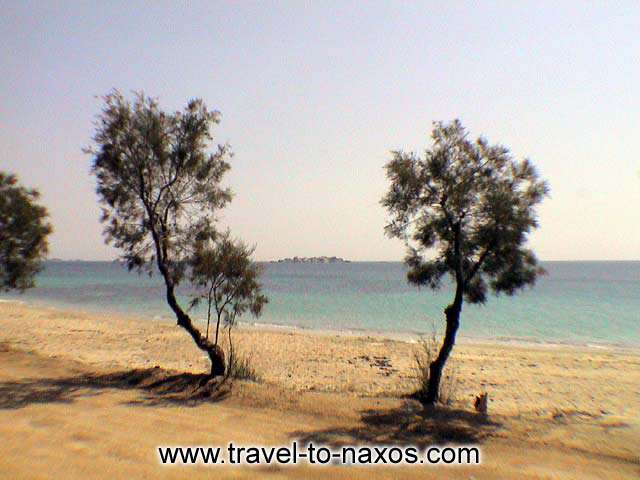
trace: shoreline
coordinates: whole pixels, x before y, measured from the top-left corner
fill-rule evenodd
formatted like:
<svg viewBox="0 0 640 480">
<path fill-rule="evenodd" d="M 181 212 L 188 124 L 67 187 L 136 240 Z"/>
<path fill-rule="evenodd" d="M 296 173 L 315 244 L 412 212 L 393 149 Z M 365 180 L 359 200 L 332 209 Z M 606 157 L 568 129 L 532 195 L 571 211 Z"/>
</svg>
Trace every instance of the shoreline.
<svg viewBox="0 0 640 480">
<path fill-rule="evenodd" d="M 635 378 L 640 385 L 640 356 L 639 352 L 585 347 L 535 345 L 531 346 L 482 342 L 476 343 L 462 342 L 455 347 L 449 364 L 456 377 L 457 396 L 464 408 L 472 409 L 472 401 L 479 392 L 488 391 L 492 397 L 490 410 L 506 413 L 531 413 L 546 415 L 557 409 L 573 409 L 599 415 L 602 405 L 610 405 L 604 410 L 617 412 L 626 416 L 631 404 L 640 400 L 640 392 L 629 384 L 628 395 L 619 396 L 620 384 Z M 269 329 L 254 326 L 235 329 L 232 335 L 238 352 L 247 357 L 265 383 L 294 391 L 339 392 L 347 395 L 402 398 L 414 391 L 417 386 L 415 355 L 422 348 L 418 343 L 381 336 L 359 335 L 275 328 Z M 149 368 L 157 365 L 166 369 L 195 373 L 208 371 L 208 357 L 197 348 L 186 333 L 172 322 L 150 321 L 144 318 L 37 307 L 5 302 L 0 304 L 0 342 L 6 342 L 20 349 L 37 352 L 49 357 L 77 360 L 97 368 L 116 369 Z M 631 376 L 616 378 L 621 370 L 630 372 Z"/>
<path fill-rule="evenodd" d="M 623 353 L 640 354 L 640 345 L 625 344 L 593 341 L 580 342 L 539 340 L 534 338 L 501 337 L 475 337 L 458 331 L 456 345 L 501 346 L 511 346 L 519 348 L 563 349 L 588 350 L 602 350 Z M 271 323 L 264 323 L 257 321 L 238 321 L 238 329 L 278 332 L 295 332 L 312 335 L 323 336 L 336 336 L 358 338 L 365 338 L 369 337 L 380 340 L 390 340 L 414 344 L 419 342 L 422 337 L 431 336 L 431 332 L 410 332 L 346 328 L 341 330 Z M 175 321 L 169 314 L 160 316 L 153 314 L 144 315 L 137 312 L 129 312 L 72 305 L 60 302 L 32 299 L 26 301 L 12 298 L 8 299 L 0 299 L 0 305 L 13 303 L 30 308 L 40 308 L 51 309 L 62 312 L 76 313 L 80 312 L 89 315 L 112 315 L 142 322 L 158 322 L 164 324 L 174 325 Z M 203 323 L 202 319 L 194 318 L 194 322 L 199 325 Z"/>
<path fill-rule="evenodd" d="M 414 356 L 420 345 L 382 337 L 243 327 L 233 332 L 234 346 L 256 372 L 255 380 L 234 380 L 231 393 L 219 400 L 178 399 L 138 388 L 131 381 L 146 375 L 155 386 L 156 380 L 195 378 L 209 371 L 210 361 L 182 329 L 171 323 L 119 315 L 97 314 L 0 302 L 0 409 L 4 406 L 0 435 L 16 439 L 0 464 L 12 466 L 16 479 L 33 470 L 32 459 L 45 452 L 48 456 L 40 471 L 51 472 L 51 463 L 65 461 L 59 472 L 67 477 L 70 468 L 76 468 L 80 479 L 99 462 L 112 474 L 127 465 L 131 476 L 138 477 L 143 470 L 151 477 L 165 476 L 151 455 L 157 445 L 223 445 L 229 441 L 280 445 L 301 437 L 324 443 L 356 444 L 447 443 L 482 443 L 483 470 L 430 470 L 426 478 L 482 476 L 489 478 L 547 478 L 551 465 L 560 478 L 576 478 L 576 465 L 581 467 L 579 478 L 636 478 L 640 463 L 635 446 L 640 435 L 640 354 L 593 348 L 583 348 L 460 343 L 453 351 L 443 378 L 451 403 L 437 408 L 433 416 L 409 395 L 418 387 Z M 389 478 L 401 470 L 376 470 L 335 469 L 344 478 Z M 474 398 L 485 391 L 489 396 L 489 416 L 485 422 L 474 413 Z M 425 478 L 424 469 L 402 470 L 402 478 Z M 211 471 L 193 469 L 193 477 L 211 475 Z M 299 477 L 314 472 L 321 477 L 325 470 L 309 470 Z M 255 477 L 255 470 L 245 470 L 246 476 Z M 121 462 L 101 453 L 112 452 Z M 185 470 L 173 470 L 179 478 Z"/>
</svg>

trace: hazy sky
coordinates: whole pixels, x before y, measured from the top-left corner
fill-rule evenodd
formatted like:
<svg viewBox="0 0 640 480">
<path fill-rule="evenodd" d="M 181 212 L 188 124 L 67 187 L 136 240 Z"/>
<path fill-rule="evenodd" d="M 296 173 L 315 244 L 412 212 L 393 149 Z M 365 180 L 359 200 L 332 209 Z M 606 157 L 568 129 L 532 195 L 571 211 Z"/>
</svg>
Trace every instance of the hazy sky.
<svg viewBox="0 0 640 480">
<path fill-rule="evenodd" d="M 378 201 L 388 186 L 382 169 L 391 149 L 423 150 L 433 121 L 459 117 L 472 133 L 509 146 L 517 157 L 529 156 L 552 186 L 552 195 L 540 209 L 541 228 L 531 239 L 541 259 L 640 259 L 640 2 L 620 2 L 349 2 L 343 1 L 291 2 L 70 2 L 0 0 L 0 169 L 16 172 L 25 184 L 40 188 L 56 231 L 51 239 L 51 257 L 110 260 L 116 252 L 103 244 L 93 180 L 89 174 L 90 158 L 81 152 L 91 138 L 93 118 L 102 105 L 95 97 L 115 87 L 125 91 L 142 89 L 170 110 L 180 108 L 193 96 L 224 113 L 216 140 L 231 143 L 236 154 L 228 181 L 237 195 L 222 219 L 239 236 L 256 245 L 259 260 L 296 255 L 335 255 L 358 260 L 400 260 L 405 252 L 401 243 L 384 237 L 385 213 Z"/>
</svg>

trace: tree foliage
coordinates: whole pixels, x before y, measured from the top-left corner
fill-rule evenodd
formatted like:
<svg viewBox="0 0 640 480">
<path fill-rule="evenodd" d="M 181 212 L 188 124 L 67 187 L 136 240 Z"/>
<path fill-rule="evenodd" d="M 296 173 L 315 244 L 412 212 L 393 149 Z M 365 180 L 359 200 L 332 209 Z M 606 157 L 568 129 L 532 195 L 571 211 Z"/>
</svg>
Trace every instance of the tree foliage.
<svg viewBox="0 0 640 480">
<path fill-rule="evenodd" d="M 183 110 L 168 114 L 160 109 L 156 100 L 138 92 L 131 103 L 118 91 L 114 91 L 104 97 L 104 107 L 97 120 L 93 146 L 86 151 L 93 156 L 93 171 L 97 180 L 97 192 L 103 206 L 102 221 L 105 225 L 106 241 L 119 249 L 129 268 L 151 271 L 156 267 L 164 279 L 167 301 L 176 316 L 178 325 L 186 329 L 199 348 L 207 352 L 212 362 L 212 375 L 224 373 L 224 356 L 219 347 L 211 343 L 195 326 L 176 298 L 176 287 L 188 277 L 188 268 L 197 265 L 193 258 L 197 254 L 199 246 L 216 240 L 219 234 L 216 229 L 217 214 L 231 199 L 231 191 L 220 183 L 230 167 L 228 160 L 231 155 L 229 145 L 219 145 L 210 153 L 209 145 L 213 139 L 211 130 L 220 120 L 220 112 L 208 110 L 202 99 L 191 100 Z"/>
<path fill-rule="evenodd" d="M 15 289 L 22 291 L 34 286 L 34 278 L 37 272 L 41 270 L 42 262 L 48 251 L 47 237 L 52 231 L 52 226 L 47 222 L 48 213 L 45 207 L 38 204 L 39 192 L 33 189 L 28 189 L 20 185 L 16 177 L 11 174 L 0 172 L 0 289 L 5 291 Z"/>
<path fill-rule="evenodd" d="M 137 92 L 133 104 L 126 100 L 120 92 L 114 91 L 104 97 L 105 107 L 98 119 L 94 140 L 97 147 L 88 150 L 94 157 L 93 170 L 97 179 L 97 191 L 104 206 L 102 220 L 106 224 L 105 231 L 107 241 L 121 250 L 129 268 L 148 268 L 157 263 L 175 285 L 183 279 L 185 262 L 192 252 L 193 240 L 215 239 L 215 213 L 231 200 L 230 190 L 221 186 L 221 180 L 229 168 L 230 146 L 220 144 L 213 153 L 208 153 L 208 143 L 212 140 L 211 127 L 220 122 L 220 112 L 209 110 L 201 99 L 191 100 L 183 112 L 168 114 L 160 110 L 156 100 Z"/>
<path fill-rule="evenodd" d="M 547 183 L 539 179 L 535 168 L 529 160 L 515 161 L 506 147 L 499 145 L 490 145 L 482 136 L 474 142 L 468 139 L 466 129 L 456 120 L 448 124 L 436 123 L 432 135 L 434 146 L 422 157 L 400 151 L 393 152 L 393 159 L 385 166 L 392 187 L 382 201 L 392 216 L 386 228 L 388 235 L 406 240 L 409 248 L 406 262 L 410 268 L 408 278 L 411 283 L 439 289 L 444 274 L 450 274 L 455 281 L 459 275 L 464 285 L 465 300 L 471 303 L 485 303 L 488 285 L 494 292 L 514 293 L 520 288 L 533 284 L 541 271 L 534 253 L 525 247 L 528 233 L 538 225 L 534 207 L 549 193 Z M 424 254 L 428 251 L 434 251 L 436 256 L 427 259 Z"/>
<path fill-rule="evenodd" d="M 206 338 L 209 338 L 209 326 L 212 315 L 215 315 L 216 329 L 214 344 L 218 344 L 219 329 L 221 322 L 230 329 L 235 325 L 237 317 L 249 311 L 255 318 L 260 315 L 264 306 L 268 301 L 266 296 L 262 294 L 259 277 L 263 269 L 250 258 L 254 251 L 240 241 L 233 240 L 228 232 L 223 234 L 214 242 L 200 242 L 191 260 L 190 279 L 195 289 L 191 304 L 193 308 L 201 302 L 206 302 L 207 310 L 207 321 Z"/>
<path fill-rule="evenodd" d="M 533 285 L 538 275 L 542 273 L 535 255 L 526 245 L 528 234 L 538 226 L 535 208 L 548 194 L 548 185 L 539 176 L 530 160 L 515 161 L 507 147 L 492 144 L 482 137 L 472 142 L 459 120 L 448 123 L 435 122 L 432 134 L 433 146 L 426 150 L 424 157 L 401 151 L 392 151 L 392 160 L 385 166 L 390 187 L 382 201 L 391 216 L 385 232 L 390 236 L 403 239 L 407 246 L 408 281 L 416 285 L 439 289 L 444 276 L 450 276 L 456 287 L 454 300 L 445 310 L 447 317 L 447 334 L 436 365 L 436 370 L 444 365 L 454 341 L 463 300 L 473 303 L 485 303 L 489 289 L 496 293 L 513 294 L 523 287 Z M 436 394 L 439 373 L 434 376 Z"/>
</svg>

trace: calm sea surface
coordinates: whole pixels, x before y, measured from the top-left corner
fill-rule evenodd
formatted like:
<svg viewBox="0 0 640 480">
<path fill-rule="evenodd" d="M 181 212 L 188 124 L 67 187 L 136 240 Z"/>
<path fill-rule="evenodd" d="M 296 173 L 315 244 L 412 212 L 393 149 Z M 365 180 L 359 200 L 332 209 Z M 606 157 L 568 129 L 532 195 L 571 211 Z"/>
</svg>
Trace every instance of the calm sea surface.
<svg viewBox="0 0 640 480">
<path fill-rule="evenodd" d="M 549 271 L 533 288 L 513 297 L 491 296 L 485 306 L 464 305 L 460 336 L 465 338 L 583 344 L 609 344 L 640 347 L 640 262 L 545 262 L 543 266 Z M 451 289 L 446 287 L 436 292 L 407 285 L 403 264 L 384 262 L 355 262 L 346 264 L 265 264 L 263 284 L 270 301 L 258 323 L 291 326 L 314 329 L 406 333 L 430 332 L 434 321 L 441 323 L 443 309 L 451 299 Z M 90 311 L 113 312 L 160 319 L 172 320 L 171 312 L 165 302 L 160 278 L 128 272 L 118 264 L 109 262 L 47 262 L 45 270 L 37 277 L 37 287 L 23 294 L 0 294 L 0 299 L 15 299 L 34 304 L 47 304 Z M 256 322 L 250 317 L 244 317 L 243 322 Z M 202 318 L 202 311 L 195 311 L 195 317 Z"/>
</svg>

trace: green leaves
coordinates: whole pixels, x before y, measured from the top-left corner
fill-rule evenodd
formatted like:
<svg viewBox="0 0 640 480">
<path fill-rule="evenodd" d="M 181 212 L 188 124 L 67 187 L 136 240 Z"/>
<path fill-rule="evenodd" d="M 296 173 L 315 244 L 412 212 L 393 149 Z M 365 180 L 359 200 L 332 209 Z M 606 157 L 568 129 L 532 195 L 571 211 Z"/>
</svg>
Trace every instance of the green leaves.
<svg viewBox="0 0 640 480">
<path fill-rule="evenodd" d="M 467 132 L 457 119 L 449 123 L 435 122 L 432 133 L 433 146 L 427 149 L 423 158 L 400 151 L 392 151 L 392 158 L 385 167 L 390 186 L 381 203 L 389 211 L 390 219 L 385 229 L 388 236 L 405 240 L 409 252 L 406 261 L 409 268 L 408 279 L 411 283 L 439 289 L 441 277 L 447 272 L 460 286 L 468 302 L 481 303 L 486 301 L 487 284 L 496 292 L 513 293 L 519 289 L 532 284 L 541 272 L 534 254 L 523 247 L 531 230 L 538 227 L 535 208 L 549 192 L 548 184 L 541 180 L 531 160 L 515 161 L 508 149 L 501 145 L 491 145 L 482 136 L 475 141 L 469 140 Z M 426 253 L 435 251 L 435 259 L 425 260 Z"/>
<path fill-rule="evenodd" d="M 262 271 L 259 265 L 251 260 L 253 250 L 240 241 L 232 239 L 230 233 L 227 232 L 218 236 L 215 241 L 198 242 L 193 255 L 189 260 L 190 268 L 190 280 L 196 291 L 192 301 L 192 306 L 202 301 L 207 302 L 210 312 L 213 307 L 219 322 L 222 318 L 228 326 L 232 326 L 235 322 L 237 316 L 241 315 L 247 311 L 256 317 L 260 315 L 264 306 L 269 301 L 262 293 L 259 277 Z"/>
<path fill-rule="evenodd" d="M 8 290 L 12 289 L 23 290 L 33 287 L 35 274 L 41 269 L 41 263 L 48 251 L 47 238 L 53 228 L 47 221 L 48 214 L 46 208 L 38 204 L 39 193 L 35 190 L 30 190 L 21 186 L 14 175 L 0 172 L 0 290 Z"/>
<path fill-rule="evenodd" d="M 175 286 L 182 280 L 185 264 L 192 252 L 194 239 L 215 238 L 216 211 L 225 207 L 232 197 L 230 190 L 221 185 L 224 175 L 231 168 L 227 160 L 231 155 L 229 145 L 219 145 L 210 152 L 211 128 L 220 121 L 220 112 L 208 108 L 201 99 L 191 100 L 182 112 L 168 113 L 161 111 L 156 100 L 137 92 L 131 102 L 116 90 L 103 97 L 104 107 L 97 119 L 93 146 L 85 151 L 93 156 L 92 170 L 97 180 L 97 192 L 103 207 L 102 219 L 106 241 L 123 251 L 123 257 L 129 268 L 150 270 L 154 262 L 161 262 L 168 271 L 168 276 Z"/>
</svg>

